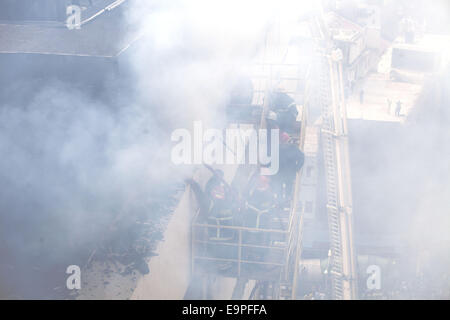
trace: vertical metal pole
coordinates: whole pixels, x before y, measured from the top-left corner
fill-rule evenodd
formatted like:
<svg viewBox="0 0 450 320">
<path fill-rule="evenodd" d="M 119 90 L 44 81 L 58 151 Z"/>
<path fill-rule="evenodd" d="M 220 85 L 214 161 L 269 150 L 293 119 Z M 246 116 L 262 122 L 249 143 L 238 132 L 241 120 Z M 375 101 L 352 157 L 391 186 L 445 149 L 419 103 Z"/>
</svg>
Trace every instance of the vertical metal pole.
<svg viewBox="0 0 450 320">
<path fill-rule="evenodd" d="M 299 266 L 299 262 L 301 258 L 302 244 L 303 220 L 305 206 L 302 206 L 302 211 L 298 215 L 298 221 L 296 221 L 297 229 L 294 229 L 297 234 L 296 252 L 295 257 L 294 264 L 294 270 L 292 287 L 291 298 L 292 300 L 296 299 L 297 286 L 298 278 Z M 306 105 L 304 105 L 302 112 L 302 118 L 300 138 L 299 147 L 303 147 L 305 142 L 307 122 Z M 296 181 L 294 198 L 294 202 L 293 206 L 294 214 L 296 214 L 298 202 L 298 197 L 300 186 L 301 171 L 296 175 Z"/>
<path fill-rule="evenodd" d="M 238 273 L 238 279 L 241 275 L 241 267 L 242 249 L 242 230 L 239 230 L 238 245 L 238 269 L 237 267 Z"/>
<path fill-rule="evenodd" d="M 191 229 L 191 280 L 194 276 L 195 270 L 195 228 L 194 224 L 192 224 Z"/>
<path fill-rule="evenodd" d="M 353 222 L 352 199 L 351 170 L 349 156 L 348 141 L 347 113 L 343 85 L 343 76 L 342 59 L 339 63 L 339 77 L 342 95 L 341 104 L 342 108 L 341 112 L 342 126 L 343 124 L 342 133 L 343 135 L 341 140 L 342 148 L 342 154 L 343 158 L 342 160 L 344 185 L 345 188 L 344 193 L 344 213 L 346 224 L 346 228 L 348 231 L 348 245 L 350 264 L 349 269 L 350 267 L 349 273 L 351 278 L 350 283 L 353 299 L 356 299 L 358 294 L 357 289 L 358 288 L 357 281 L 357 253 L 355 252 L 353 232 Z"/>
<path fill-rule="evenodd" d="M 295 300 L 297 295 L 297 284 L 298 280 L 299 264 L 301 256 L 301 231 L 303 223 L 303 221 L 304 205 L 302 208 L 302 212 L 300 213 L 298 218 L 299 220 L 298 224 L 299 228 L 297 231 L 297 240 L 296 251 L 295 262 L 292 287 L 291 298 L 293 300 Z"/>
</svg>

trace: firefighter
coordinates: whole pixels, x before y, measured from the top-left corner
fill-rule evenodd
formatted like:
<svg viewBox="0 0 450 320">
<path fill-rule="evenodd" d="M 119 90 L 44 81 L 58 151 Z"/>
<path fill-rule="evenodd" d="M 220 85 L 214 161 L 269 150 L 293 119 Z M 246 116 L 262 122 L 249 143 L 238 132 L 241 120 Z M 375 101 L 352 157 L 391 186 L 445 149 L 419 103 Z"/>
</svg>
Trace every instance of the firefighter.
<svg viewBox="0 0 450 320">
<path fill-rule="evenodd" d="M 266 122 L 267 130 L 269 131 L 272 129 L 279 129 L 278 121 L 278 117 L 276 113 L 272 111 L 269 111 L 266 117 Z"/>
<path fill-rule="evenodd" d="M 205 187 L 205 192 L 209 200 L 208 220 L 209 224 L 232 226 L 233 214 L 233 210 L 231 192 L 230 188 L 224 180 L 224 173 L 220 170 L 215 170 L 213 175 L 207 183 Z M 232 230 L 219 228 L 215 229 L 210 228 L 210 233 L 211 237 L 217 240 L 231 240 L 233 236 Z"/>
<path fill-rule="evenodd" d="M 284 131 L 285 132 L 291 133 L 295 132 L 298 113 L 297 106 L 295 103 L 292 103 L 286 108 L 278 111 L 277 115 L 278 117 L 278 122 L 280 130 Z"/>
<path fill-rule="evenodd" d="M 251 178 L 246 204 L 246 209 L 244 213 L 244 226 L 250 228 L 255 229 L 245 233 L 244 238 L 244 242 L 250 246 L 244 248 L 243 255 L 246 260 L 257 262 L 264 262 L 264 258 L 267 252 L 266 248 L 253 247 L 250 245 L 261 246 L 268 245 L 269 239 L 269 234 L 265 232 L 256 230 L 257 229 L 271 229 L 272 220 L 276 204 L 269 177 L 258 173 Z"/>
<path fill-rule="evenodd" d="M 280 130 L 291 133 L 295 131 L 295 127 L 296 121 L 298 114 L 297 106 L 294 100 L 288 94 L 281 92 L 276 92 L 272 94 L 271 107 L 271 111 L 275 113 L 277 118 L 276 122 Z"/>
<path fill-rule="evenodd" d="M 263 211 L 269 209 L 273 207 L 275 202 L 274 199 L 274 194 L 271 188 L 271 182 L 269 176 L 257 174 L 250 183 L 254 185 L 250 187 L 249 193 L 247 199 L 247 208 L 251 207 L 253 211 Z M 249 227 L 259 227 L 255 220 L 254 223 L 249 223 Z"/>
<path fill-rule="evenodd" d="M 235 238 L 235 230 L 223 227 L 233 227 L 234 211 L 232 193 L 230 186 L 224 180 L 224 173 L 220 170 L 214 170 L 213 175 L 206 184 L 205 189 L 205 194 L 208 200 L 207 228 L 208 240 L 209 240 L 207 248 L 209 257 L 224 259 L 234 259 L 238 256 L 236 248 L 226 244 L 233 242 Z M 232 262 L 224 262 L 216 265 L 217 271 L 224 272 L 232 267 Z"/>
<path fill-rule="evenodd" d="M 208 181 L 205 187 L 205 194 L 207 195 L 209 204 L 209 213 L 213 215 L 219 215 L 221 211 L 225 210 L 227 204 L 226 197 L 227 191 L 227 187 L 223 181 L 224 175 L 223 171 L 219 170 L 215 170 L 212 176 Z"/>
<path fill-rule="evenodd" d="M 279 92 L 274 92 L 271 96 L 271 109 L 276 112 L 287 109 L 289 106 L 295 103 L 294 99 L 290 97 L 287 93 L 281 92 L 277 91 Z"/>
<path fill-rule="evenodd" d="M 279 170 L 273 179 L 273 187 L 274 191 L 277 196 L 279 203 L 288 202 L 292 194 L 296 175 L 296 174 L 302 167 L 304 163 L 304 154 L 298 147 L 287 133 L 283 132 L 280 135 L 279 164 Z"/>
</svg>

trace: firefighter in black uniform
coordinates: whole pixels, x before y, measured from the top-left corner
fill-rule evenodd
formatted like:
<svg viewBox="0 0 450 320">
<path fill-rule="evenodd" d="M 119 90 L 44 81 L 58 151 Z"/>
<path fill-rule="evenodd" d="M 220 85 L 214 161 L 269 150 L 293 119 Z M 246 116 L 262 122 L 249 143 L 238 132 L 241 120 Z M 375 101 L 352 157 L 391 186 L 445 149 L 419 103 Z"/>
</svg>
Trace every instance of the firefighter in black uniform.
<svg viewBox="0 0 450 320">
<path fill-rule="evenodd" d="M 249 191 L 247 196 L 246 207 L 244 214 L 244 226 L 255 230 L 247 231 L 244 235 L 244 243 L 250 246 L 248 247 L 244 247 L 243 254 L 244 259 L 256 262 L 263 262 L 267 251 L 265 248 L 253 247 L 250 245 L 261 246 L 267 246 L 270 240 L 267 232 L 256 230 L 259 229 L 271 229 L 273 216 L 276 205 L 273 191 L 270 186 L 270 177 L 262 175 L 258 173 L 251 178 L 249 185 Z M 257 267 L 255 263 L 252 267 Z"/>
<path fill-rule="evenodd" d="M 279 202 L 280 203 L 284 203 L 290 200 L 292 195 L 296 174 L 303 166 L 304 162 L 304 154 L 294 142 L 288 134 L 283 131 L 280 135 L 279 164 L 279 171 L 273 178 L 273 188 Z"/>
</svg>

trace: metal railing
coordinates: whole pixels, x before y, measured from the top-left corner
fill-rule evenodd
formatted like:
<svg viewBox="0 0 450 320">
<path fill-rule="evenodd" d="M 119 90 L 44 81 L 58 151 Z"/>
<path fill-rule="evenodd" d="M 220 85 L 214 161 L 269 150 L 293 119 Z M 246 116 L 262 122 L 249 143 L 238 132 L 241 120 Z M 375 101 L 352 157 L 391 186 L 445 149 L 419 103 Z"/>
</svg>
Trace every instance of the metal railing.
<svg viewBox="0 0 450 320">
<path fill-rule="evenodd" d="M 288 214 L 281 212 L 277 215 L 272 211 L 268 228 L 243 226 L 238 224 L 239 216 L 234 220 L 233 225 L 217 225 L 199 221 L 198 212 L 192 225 L 192 265 L 194 269 L 200 267 L 202 272 L 215 272 L 224 273 L 229 276 L 238 278 L 244 276 L 248 279 L 260 280 L 266 277 L 265 272 L 272 271 L 271 278 L 278 279 L 286 279 L 288 273 L 289 259 L 289 253 L 292 252 L 295 244 L 293 234 L 296 224 L 296 216 L 291 210 Z M 216 234 L 217 230 L 225 231 L 233 235 L 232 239 L 225 237 L 221 240 L 216 237 L 211 237 L 211 234 Z M 228 263 L 228 269 L 224 272 L 216 267 L 222 263 Z M 258 269 L 254 266 L 265 266 L 274 268 Z M 289 222 L 283 225 L 279 222 Z"/>
</svg>

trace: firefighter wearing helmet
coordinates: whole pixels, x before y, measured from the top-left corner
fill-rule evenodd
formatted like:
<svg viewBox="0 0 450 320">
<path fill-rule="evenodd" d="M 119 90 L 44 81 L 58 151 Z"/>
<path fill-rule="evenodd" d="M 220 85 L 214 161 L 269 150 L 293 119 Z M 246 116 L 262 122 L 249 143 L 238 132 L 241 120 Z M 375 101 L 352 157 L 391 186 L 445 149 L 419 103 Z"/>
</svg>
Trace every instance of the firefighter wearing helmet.
<svg viewBox="0 0 450 320">
<path fill-rule="evenodd" d="M 209 206 L 208 209 L 208 224 L 219 226 L 216 228 L 209 228 L 208 231 L 209 239 L 213 241 L 231 241 L 234 237 L 233 230 L 225 228 L 220 228 L 220 226 L 233 226 L 233 204 L 230 187 L 225 182 L 223 178 L 224 174 L 221 170 L 215 170 L 214 174 L 207 183 L 205 187 L 205 192 L 208 199 Z"/>
</svg>

